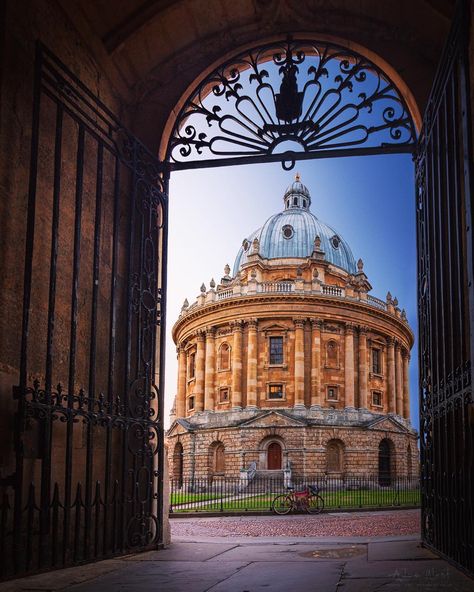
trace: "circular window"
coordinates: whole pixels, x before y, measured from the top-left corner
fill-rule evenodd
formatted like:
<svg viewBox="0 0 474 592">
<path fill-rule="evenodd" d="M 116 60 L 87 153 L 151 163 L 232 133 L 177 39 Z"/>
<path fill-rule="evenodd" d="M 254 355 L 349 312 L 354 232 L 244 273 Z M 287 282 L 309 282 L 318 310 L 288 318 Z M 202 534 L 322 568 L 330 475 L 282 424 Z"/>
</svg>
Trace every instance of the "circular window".
<svg viewBox="0 0 474 592">
<path fill-rule="evenodd" d="M 290 225 L 286 225 L 282 227 L 282 232 L 285 239 L 290 239 L 292 238 L 294 234 L 294 230 L 292 226 Z"/>
<path fill-rule="evenodd" d="M 338 248 L 340 244 L 340 240 L 338 236 L 336 235 L 334 235 L 331 240 L 331 242 L 332 246 L 336 249 Z"/>
<path fill-rule="evenodd" d="M 249 249 L 250 245 L 249 241 L 246 239 L 245 238 L 242 244 L 242 246 L 245 252 L 246 251 Z"/>
</svg>

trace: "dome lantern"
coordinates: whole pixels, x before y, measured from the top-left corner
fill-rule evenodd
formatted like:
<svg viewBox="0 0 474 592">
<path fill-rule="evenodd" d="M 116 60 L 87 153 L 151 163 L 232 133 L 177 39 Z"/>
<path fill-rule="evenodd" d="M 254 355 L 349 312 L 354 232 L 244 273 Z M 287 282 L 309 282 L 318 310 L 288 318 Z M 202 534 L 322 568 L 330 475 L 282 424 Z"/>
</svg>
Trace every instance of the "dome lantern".
<svg viewBox="0 0 474 592">
<path fill-rule="evenodd" d="M 308 189 L 301 181 L 300 173 L 296 173 L 294 182 L 288 186 L 284 194 L 283 201 L 284 199 L 285 210 L 296 208 L 300 208 L 308 211 L 311 204 L 311 197 Z"/>
</svg>

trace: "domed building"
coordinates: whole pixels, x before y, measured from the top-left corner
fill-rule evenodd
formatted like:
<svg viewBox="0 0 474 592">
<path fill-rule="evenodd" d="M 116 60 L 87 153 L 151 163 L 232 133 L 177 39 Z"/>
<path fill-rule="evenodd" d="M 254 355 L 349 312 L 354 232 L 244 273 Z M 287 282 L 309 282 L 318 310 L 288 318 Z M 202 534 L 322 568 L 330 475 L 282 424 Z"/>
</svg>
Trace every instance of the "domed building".
<svg viewBox="0 0 474 592">
<path fill-rule="evenodd" d="M 337 231 L 320 220 L 310 211 L 311 195 L 298 176 L 283 195 L 284 208 L 243 240 L 232 271 L 227 264 L 219 285 L 212 281 L 209 290 L 203 285 L 195 304 L 185 303 L 172 332 L 177 348 L 179 365 L 177 391 L 167 438 L 172 478 L 245 477 L 250 467 L 263 473 L 283 471 L 286 478 L 323 475 L 340 478 L 346 475 L 375 475 L 384 471 L 385 479 L 414 474 L 418 461 L 416 434 L 409 422 L 409 358 L 414 339 L 404 311 L 399 309 L 397 299 L 388 294 L 385 301 L 374 297 L 361 259 L 356 261 L 348 244 Z"/>
</svg>

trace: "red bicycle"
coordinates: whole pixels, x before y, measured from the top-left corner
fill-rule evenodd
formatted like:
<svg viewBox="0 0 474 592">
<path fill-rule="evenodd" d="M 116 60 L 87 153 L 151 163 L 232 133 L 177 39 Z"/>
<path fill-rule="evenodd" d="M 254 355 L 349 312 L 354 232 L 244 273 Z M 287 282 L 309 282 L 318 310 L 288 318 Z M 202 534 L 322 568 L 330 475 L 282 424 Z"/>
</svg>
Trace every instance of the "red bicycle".
<svg viewBox="0 0 474 592">
<path fill-rule="evenodd" d="M 280 515 L 285 515 L 292 511 L 300 510 L 304 510 L 311 514 L 318 514 L 322 512 L 324 508 L 324 500 L 319 494 L 319 490 L 316 486 L 308 485 L 302 491 L 297 491 L 292 487 L 287 487 L 291 491 L 287 494 L 281 494 L 275 497 L 271 507 L 273 512 Z"/>
</svg>

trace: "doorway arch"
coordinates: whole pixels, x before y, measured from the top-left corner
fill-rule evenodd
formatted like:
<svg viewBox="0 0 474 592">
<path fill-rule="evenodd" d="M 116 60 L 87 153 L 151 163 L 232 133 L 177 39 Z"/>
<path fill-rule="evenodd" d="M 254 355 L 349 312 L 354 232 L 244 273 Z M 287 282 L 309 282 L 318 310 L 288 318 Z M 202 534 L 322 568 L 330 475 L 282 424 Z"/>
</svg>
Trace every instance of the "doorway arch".
<svg viewBox="0 0 474 592">
<path fill-rule="evenodd" d="M 267 470 L 282 470 L 282 448 L 279 442 L 273 441 L 268 445 L 267 452 Z"/>
</svg>

